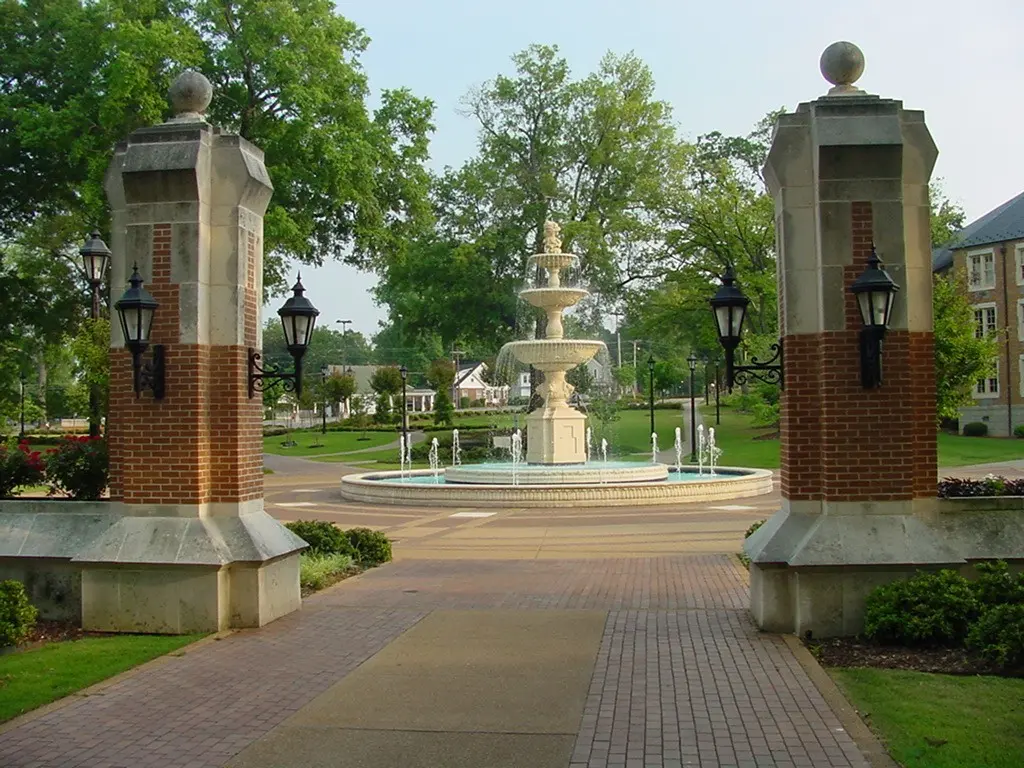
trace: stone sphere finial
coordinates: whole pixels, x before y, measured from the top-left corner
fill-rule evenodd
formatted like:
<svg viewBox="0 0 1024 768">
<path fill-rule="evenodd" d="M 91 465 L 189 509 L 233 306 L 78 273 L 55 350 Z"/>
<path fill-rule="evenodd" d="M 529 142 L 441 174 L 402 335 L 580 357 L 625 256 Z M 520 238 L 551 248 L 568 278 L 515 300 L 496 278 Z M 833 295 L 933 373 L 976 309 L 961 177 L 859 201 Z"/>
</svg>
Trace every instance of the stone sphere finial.
<svg viewBox="0 0 1024 768">
<path fill-rule="evenodd" d="M 863 53 L 855 44 L 845 41 L 839 41 L 828 46 L 821 55 L 820 62 L 820 70 L 825 79 L 835 86 L 829 90 L 829 95 L 838 95 L 864 92 L 853 85 L 860 77 L 864 71 L 865 61 Z"/>
<path fill-rule="evenodd" d="M 174 121 L 190 121 L 201 120 L 212 99 L 213 91 L 211 83 L 203 74 L 190 69 L 184 71 L 179 75 L 171 86 L 168 93 L 170 101 L 175 113 Z"/>
</svg>

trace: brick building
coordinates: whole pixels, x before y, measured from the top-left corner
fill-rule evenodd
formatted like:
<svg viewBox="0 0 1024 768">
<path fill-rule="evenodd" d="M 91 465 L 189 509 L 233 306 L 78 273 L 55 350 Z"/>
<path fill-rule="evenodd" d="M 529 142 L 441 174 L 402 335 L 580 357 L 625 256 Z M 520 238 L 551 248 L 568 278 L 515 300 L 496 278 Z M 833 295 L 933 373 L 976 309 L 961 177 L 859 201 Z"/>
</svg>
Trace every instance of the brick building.
<svg viewBox="0 0 1024 768">
<path fill-rule="evenodd" d="M 1000 341 L 995 371 L 975 384 L 973 393 L 974 403 L 960 410 L 960 427 L 972 422 L 985 422 L 992 436 L 1008 436 L 1013 428 L 1024 423 L 1024 192 L 964 228 L 950 244 L 933 252 L 933 270 L 940 273 L 950 270 L 966 276 L 968 296 L 974 310 L 976 333 L 980 335 L 1005 330 L 1005 335 Z"/>
</svg>

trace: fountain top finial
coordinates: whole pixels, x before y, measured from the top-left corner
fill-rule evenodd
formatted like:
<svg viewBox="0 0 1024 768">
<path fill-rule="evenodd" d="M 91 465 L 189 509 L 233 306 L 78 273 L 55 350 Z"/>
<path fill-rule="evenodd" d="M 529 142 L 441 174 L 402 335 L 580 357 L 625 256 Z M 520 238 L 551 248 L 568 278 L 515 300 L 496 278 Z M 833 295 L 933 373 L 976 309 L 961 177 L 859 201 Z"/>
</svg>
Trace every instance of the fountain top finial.
<svg viewBox="0 0 1024 768">
<path fill-rule="evenodd" d="M 863 90 L 853 85 L 863 73 L 865 64 L 865 58 L 863 52 L 853 43 L 846 41 L 839 41 L 831 44 L 822 53 L 819 64 L 823 77 L 835 86 L 828 91 L 829 96 L 856 94 L 862 94 Z"/>
<path fill-rule="evenodd" d="M 544 252 L 550 254 L 556 254 L 561 253 L 561 249 L 560 226 L 554 221 L 549 220 L 544 223 Z"/>
<path fill-rule="evenodd" d="M 168 96 L 175 114 L 173 122 L 198 122 L 204 119 L 204 115 L 212 100 L 213 90 L 211 83 L 202 73 L 187 68 L 177 78 L 169 89 Z"/>
</svg>

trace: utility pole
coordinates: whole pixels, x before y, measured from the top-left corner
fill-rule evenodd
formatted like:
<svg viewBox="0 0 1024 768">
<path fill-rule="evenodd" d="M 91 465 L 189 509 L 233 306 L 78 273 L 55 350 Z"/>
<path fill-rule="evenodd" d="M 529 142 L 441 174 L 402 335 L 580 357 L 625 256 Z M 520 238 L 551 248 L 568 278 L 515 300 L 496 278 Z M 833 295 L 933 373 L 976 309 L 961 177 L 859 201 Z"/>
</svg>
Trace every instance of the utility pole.
<svg viewBox="0 0 1024 768">
<path fill-rule="evenodd" d="M 623 313 L 617 311 L 611 313 L 616 319 L 616 324 L 615 328 L 616 332 L 617 348 L 617 367 L 621 367 L 622 363 L 621 334 L 620 320 Z M 635 359 L 634 361 L 634 368 L 635 366 Z"/>
<path fill-rule="evenodd" d="M 351 372 L 346 370 L 347 356 L 347 339 L 348 325 L 352 324 L 352 320 L 343 319 L 339 319 L 334 322 L 342 325 L 342 334 L 343 338 L 342 343 L 342 359 L 341 361 L 342 371 L 346 373 Z"/>
</svg>

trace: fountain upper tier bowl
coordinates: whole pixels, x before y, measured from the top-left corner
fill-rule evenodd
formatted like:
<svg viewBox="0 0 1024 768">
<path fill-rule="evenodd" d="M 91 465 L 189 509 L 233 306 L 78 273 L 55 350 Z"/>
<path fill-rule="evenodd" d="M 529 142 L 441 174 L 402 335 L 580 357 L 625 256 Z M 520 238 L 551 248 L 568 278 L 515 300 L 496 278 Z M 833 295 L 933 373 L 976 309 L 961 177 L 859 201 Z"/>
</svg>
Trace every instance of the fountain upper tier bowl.
<svg viewBox="0 0 1024 768">
<path fill-rule="evenodd" d="M 543 340 L 528 340 L 509 342 L 504 347 L 520 362 L 527 365 L 533 365 L 544 370 L 544 366 L 556 366 L 560 370 L 568 370 L 588 361 L 605 348 L 604 341 L 565 339 L 556 340 L 547 339 Z"/>
<path fill-rule="evenodd" d="M 519 295 L 524 300 L 535 307 L 546 310 L 560 310 L 574 306 L 589 294 L 587 290 L 576 288 L 550 287 L 542 287 L 522 290 Z"/>
</svg>

